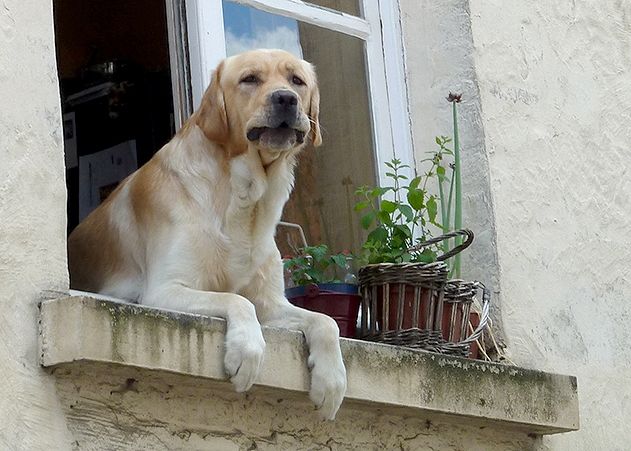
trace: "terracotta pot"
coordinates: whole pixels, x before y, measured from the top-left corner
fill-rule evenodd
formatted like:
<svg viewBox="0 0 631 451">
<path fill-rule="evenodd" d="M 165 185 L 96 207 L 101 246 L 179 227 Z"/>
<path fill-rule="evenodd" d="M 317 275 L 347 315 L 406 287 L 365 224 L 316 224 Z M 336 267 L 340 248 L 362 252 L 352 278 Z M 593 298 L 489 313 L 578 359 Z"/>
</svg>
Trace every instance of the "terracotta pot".
<svg viewBox="0 0 631 451">
<path fill-rule="evenodd" d="M 286 297 L 292 304 L 305 309 L 325 314 L 333 318 L 338 325 L 342 337 L 354 338 L 356 334 L 356 326 L 361 298 L 358 294 L 358 286 L 350 284 L 319 284 L 290 288 L 285 290 Z"/>
<path fill-rule="evenodd" d="M 377 314 L 376 319 L 382 331 L 389 331 L 401 329 L 409 329 L 415 327 L 422 329 L 431 329 L 432 325 L 430 320 L 428 324 L 428 317 L 431 307 L 430 303 L 431 299 L 431 289 L 419 288 L 420 292 L 420 302 L 415 322 L 414 313 L 414 303 L 415 287 L 410 285 L 390 284 L 389 289 L 388 311 L 386 324 L 383 310 L 384 306 L 384 287 L 380 288 L 377 294 Z M 399 294 L 402 287 L 405 291 L 403 297 L 403 311 L 401 327 L 397 327 Z"/>
<path fill-rule="evenodd" d="M 467 324 L 465 331 L 465 336 L 462 336 L 462 327 L 463 305 L 459 303 L 444 302 L 443 306 L 442 323 L 442 335 L 445 340 L 456 343 L 466 338 L 471 332 Z M 474 331 L 480 323 L 480 316 L 477 312 L 471 311 L 469 313 L 469 321 L 472 324 Z M 473 341 L 470 346 L 469 358 L 477 359 L 479 352 L 477 343 Z M 455 313 L 455 326 L 450 338 L 452 312 L 454 311 L 454 306 L 456 306 Z"/>
</svg>

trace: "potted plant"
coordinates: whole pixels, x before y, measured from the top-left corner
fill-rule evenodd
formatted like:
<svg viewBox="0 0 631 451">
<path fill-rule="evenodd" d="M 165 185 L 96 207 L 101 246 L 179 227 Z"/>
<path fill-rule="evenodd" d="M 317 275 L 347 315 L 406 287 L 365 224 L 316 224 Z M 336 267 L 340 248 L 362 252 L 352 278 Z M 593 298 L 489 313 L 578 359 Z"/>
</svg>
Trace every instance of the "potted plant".
<svg viewBox="0 0 631 451">
<path fill-rule="evenodd" d="M 468 246 L 473 238 L 473 233 L 462 229 L 462 193 L 459 169 L 459 147 L 455 105 L 461 98 L 451 94 L 448 100 L 454 104 L 454 153 L 446 146 L 452 141 L 446 137 L 437 137 L 439 148 L 429 159 L 429 169 L 420 176 L 411 178 L 404 174 L 408 167 L 396 159 L 386 163 L 389 171 L 385 175 L 393 182 L 388 187 L 362 187 L 357 192 L 361 199 L 354 208 L 362 213 L 361 225 L 370 231 L 362 249 L 362 257 L 367 264 L 359 271 L 360 289 L 363 296 L 361 336 L 367 339 L 461 355 L 469 355 L 469 345 L 481 332 L 488 316 L 488 292 L 485 292 L 485 317 L 478 320 L 481 324 L 472 335 L 468 334 L 469 317 L 477 315 L 470 310 L 474 293 L 483 286 L 477 283 L 460 286 L 458 281 L 447 281 L 448 273 L 460 274 L 460 262 L 458 253 Z M 439 194 L 430 193 L 431 183 L 438 179 Z M 432 227 L 443 232 L 442 236 L 432 237 Z M 455 255 L 454 263 L 449 267 L 443 262 Z M 453 156 L 455 162 L 446 166 L 447 156 Z M 450 183 L 448 193 L 444 188 L 445 181 Z M 448 168 L 452 172 L 448 178 Z M 450 217 L 455 223 L 451 226 Z"/>
<path fill-rule="evenodd" d="M 395 344 L 437 350 L 437 346 L 443 341 L 435 318 L 440 314 L 443 292 L 448 273 L 447 266 L 440 261 L 456 253 L 469 243 L 453 249 L 446 255 L 439 255 L 440 247 L 444 237 L 432 238 L 429 225 L 437 226 L 438 198 L 428 192 L 428 182 L 433 176 L 432 170 L 411 179 L 403 173 L 409 167 L 396 158 L 386 164 L 388 171 L 385 175 L 392 181 L 389 187 L 360 187 L 356 193 L 360 198 L 354 209 L 362 214 L 360 224 L 370 232 L 362 248 L 361 258 L 367 264 L 359 270 L 361 293 L 363 297 L 361 331 L 361 338 Z"/>
<path fill-rule="evenodd" d="M 289 301 L 294 305 L 331 316 L 338 324 L 341 336 L 353 338 L 356 334 L 356 325 L 360 302 L 356 280 L 352 265 L 353 256 L 349 253 L 330 254 L 327 245 L 322 244 L 315 246 L 306 246 L 300 250 L 298 256 L 284 259 L 286 286 L 285 294 Z"/>
</svg>

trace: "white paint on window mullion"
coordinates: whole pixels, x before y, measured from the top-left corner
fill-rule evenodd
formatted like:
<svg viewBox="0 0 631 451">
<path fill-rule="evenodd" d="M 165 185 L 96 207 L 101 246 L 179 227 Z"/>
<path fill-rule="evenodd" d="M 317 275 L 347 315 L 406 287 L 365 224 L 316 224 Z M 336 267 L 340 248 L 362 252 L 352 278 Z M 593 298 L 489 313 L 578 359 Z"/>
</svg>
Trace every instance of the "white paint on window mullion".
<svg viewBox="0 0 631 451">
<path fill-rule="evenodd" d="M 189 43 L 189 52 L 194 108 L 197 108 L 201 101 L 202 96 L 211 79 L 212 71 L 226 55 L 222 0 L 186 0 Z"/>
<path fill-rule="evenodd" d="M 382 36 L 386 86 L 389 103 L 389 118 L 391 125 L 393 147 L 395 156 L 413 168 L 409 173 L 414 173 L 415 165 L 414 151 L 411 130 L 411 123 L 409 107 L 409 100 L 407 91 L 404 54 L 400 17 L 399 0 L 379 0 L 379 6 L 381 22 L 387 25 L 380 29 Z"/>
<path fill-rule="evenodd" d="M 359 17 L 306 3 L 300 0 L 230 0 L 236 3 L 256 8 L 263 11 L 295 19 L 300 21 L 332 30 L 363 39 L 367 38 L 371 32 L 371 28 L 369 22 Z M 376 3 L 377 0 L 370 0 Z"/>
<path fill-rule="evenodd" d="M 389 118 L 388 93 L 386 88 L 385 63 L 381 35 L 381 21 L 378 6 L 375 0 L 363 0 L 363 8 L 366 19 L 371 25 L 373 32 L 366 41 L 366 55 L 369 86 L 369 94 L 373 127 L 373 135 L 375 151 L 375 165 L 378 176 L 378 183 L 382 186 L 391 185 L 385 174 L 385 162 L 391 160 L 394 156 L 391 123 Z"/>
</svg>

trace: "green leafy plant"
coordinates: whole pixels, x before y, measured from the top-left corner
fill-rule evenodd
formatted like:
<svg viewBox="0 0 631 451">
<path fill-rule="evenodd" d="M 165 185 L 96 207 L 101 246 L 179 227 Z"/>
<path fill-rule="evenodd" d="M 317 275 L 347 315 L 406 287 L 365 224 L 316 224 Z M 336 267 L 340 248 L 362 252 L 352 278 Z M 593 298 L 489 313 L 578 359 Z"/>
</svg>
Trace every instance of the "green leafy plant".
<svg viewBox="0 0 631 451">
<path fill-rule="evenodd" d="M 409 167 L 396 158 L 384 164 L 389 168 L 385 175 L 392 181 L 391 186 L 381 187 L 361 187 L 355 192 L 361 199 L 355 206 L 355 210 L 362 213 L 360 222 L 362 227 L 370 232 L 362 248 L 362 258 L 369 263 L 433 262 L 439 249 L 444 253 L 461 243 L 462 237 L 444 241 L 440 247 L 427 247 L 418 252 L 409 252 L 410 248 L 432 237 L 432 225 L 444 234 L 462 228 L 462 187 L 460 165 L 460 149 L 457 110 L 457 105 L 461 100 L 461 95 L 450 93 L 447 99 L 452 105 L 453 129 L 453 140 L 447 136 L 439 136 L 435 138 L 438 150 L 430 152 L 431 156 L 421 163 L 429 163 L 428 168 L 422 175 L 410 179 L 404 173 Z M 460 255 L 456 254 L 451 269 L 452 276 L 460 278 Z M 431 180 L 437 180 L 438 196 L 429 191 L 428 185 Z M 436 219 L 440 212 L 440 222 Z M 453 151 L 448 147 L 453 144 Z"/>
<path fill-rule="evenodd" d="M 296 286 L 325 283 L 337 283 L 341 282 L 345 274 L 350 271 L 349 262 L 354 257 L 349 253 L 330 254 L 328 247 L 324 244 L 313 246 L 308 246 L 299 250 L 299 255 L 290 259 L 284 259 L 284 269 L 290 273 L 292 281 Z M 341 278 L 338 277 L 338 272 L 342 274 Z"/>
<path fill-rule="evenodd" d="M 355 205 L 354 209 L 362 214 L 360 221 L 362 227 L 370 232 L 362 248 L 362 257 L 369 264 L 379 263 L 428 262 L 434 261 L 437 255 L 435 247 L 428 247 L 419 252 L 409 251 L 411 247 L 425 241 L 430 235 L 429 224 L 441 227 L 436 221 L 438 210 L 438 200 L 435 195 L 428 193 L 427 186 L 429 180 L 436 175 L 436 164 L 432 164 L 429 170 L 424 174 L 411 179 L 403 173 L 410 167 L 397 159 L 385 163 L 389 171 L 385 174 L 392 182 L 391 186 L 381 187 L 360 187 L 355 193 L 361 198 Z"/>
</svg>

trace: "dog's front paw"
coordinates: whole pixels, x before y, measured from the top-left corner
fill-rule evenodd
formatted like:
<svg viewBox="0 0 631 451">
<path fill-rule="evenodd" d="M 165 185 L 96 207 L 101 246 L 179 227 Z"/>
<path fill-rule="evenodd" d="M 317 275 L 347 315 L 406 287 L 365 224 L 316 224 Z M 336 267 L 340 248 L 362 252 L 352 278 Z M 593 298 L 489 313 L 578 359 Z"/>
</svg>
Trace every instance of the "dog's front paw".
<svg viewBox="0 0 631 451">
<path fill-rule="evenodd" d="M 321 416 L 326 420 L 333 420 L 343 400 L 346 390 L 347 381 L 345 367 L 341 357 L 333 359 L 316 359 L 312 354 L 309 358 L 309 364 L 312 368 L 311 371 L 311 384 L 310 397 L 318 409 Z"/>
<path fill-rule="evenodd" d="M 315 404 L 321 416 L 326 420 L 333 420 L 343 400 L 347 387 L 346 370 L 342 358 L 339 342 L 339 334 L 337 326 L 333 320 L 327 317 L 320 317 L 322 333 L 315 337 L 310 345 L 310 354 L 308 360 L 308 365 L 311 370 L 311 381 L 310 398 Z"/>
<path fill-rule="evenodd" d="M 254 383 L 259 371 L 263 358 L 265 348 L 265 344 L 259 323 L 255 323 L 229 327 L 226 336 L 226 352 L 224 360 L 225 369 L 235 387 L 237 392 L 243 392 L 248 390 Z"/>
</svg>

